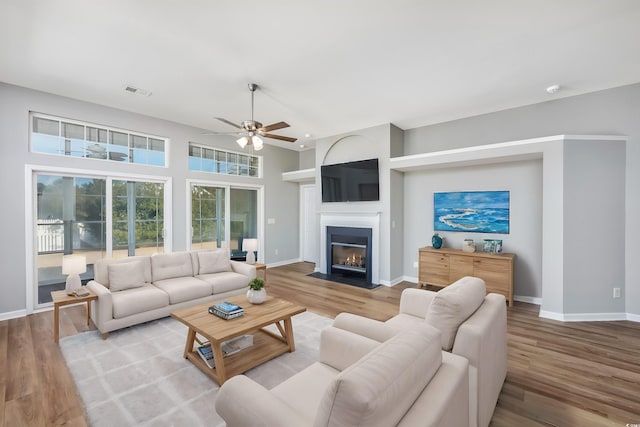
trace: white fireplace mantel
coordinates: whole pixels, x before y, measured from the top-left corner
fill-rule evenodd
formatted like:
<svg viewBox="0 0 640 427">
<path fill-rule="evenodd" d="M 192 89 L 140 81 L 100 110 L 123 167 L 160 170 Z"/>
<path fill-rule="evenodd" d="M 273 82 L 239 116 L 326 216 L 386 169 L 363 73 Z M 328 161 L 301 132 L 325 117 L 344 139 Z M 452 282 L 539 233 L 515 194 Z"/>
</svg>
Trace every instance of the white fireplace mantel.
<svg viewBox="0 0 640 427">
<path fill-rule="evenodd" d="M 347 227 L 370 228 L 372 232 L 372 255 L 371 276 L 373 284 L 379 284 L 380 259 L 379 255 L 380 251 L 380 220 L 381 212 L 320 212 L 320 261 L 318 271 L 324 274 L 328 273 L 327 272 L 326 243 L 327 227 Z"/>
</svg>

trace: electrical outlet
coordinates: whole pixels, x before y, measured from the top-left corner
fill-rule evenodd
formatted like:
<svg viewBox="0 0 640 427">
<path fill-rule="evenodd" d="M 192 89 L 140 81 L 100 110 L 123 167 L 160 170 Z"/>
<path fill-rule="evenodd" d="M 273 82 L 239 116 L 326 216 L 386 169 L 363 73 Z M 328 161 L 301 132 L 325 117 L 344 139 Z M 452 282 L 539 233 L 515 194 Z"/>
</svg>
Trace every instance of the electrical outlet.
<svg viewBox="0 0 640 427">
<path fill-rule="evenodd" d="M 277 249 L 275 249 L 275 255 L 278 255 L 279 254 L 279 250 Z"/>
<path fill-rule="evenodd" d="M 613 288 L 613 298 L 620 298 L 621 296 L 621 288 Z"/>
<path fill-rule="evenodd" d="M 413 268 L 418 268 L 418 261 L 414 261 L 413 264 Z"/>
</svg>

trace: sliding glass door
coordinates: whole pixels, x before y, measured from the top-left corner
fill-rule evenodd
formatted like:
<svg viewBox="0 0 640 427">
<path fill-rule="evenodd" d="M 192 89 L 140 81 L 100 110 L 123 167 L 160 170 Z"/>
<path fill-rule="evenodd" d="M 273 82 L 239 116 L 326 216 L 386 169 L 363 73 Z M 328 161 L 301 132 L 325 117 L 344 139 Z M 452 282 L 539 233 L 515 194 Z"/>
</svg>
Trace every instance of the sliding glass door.
<svg viewBox="0 0 640 427">
<path fill-rule="evenodd" d="M 191 183 L 191 249 L 207 249 L 224 247 L 230 249 L 232 259 L 244 259 L 245 255 L 242 245 L 245 238 L 258 238 L 259 224 L 258 188 L 239 188 L 226 186 L 210 185 L 202 183 Z"/>
<path fill-rule="evenodd" d="M 159 183 L 134 181 L 112 180 L 112 207 L 113 229 L 112 235 L 113 257 L 118 258 L 137 255 L 147 255 L 164 252 L 163 234 L 164 230 L 164 185 Z"/>
<path fill-rule="evenodd" d="M 105 255 L 106 229 L 105 215 L 106 207 L 106 180 L 101 178 L 79 177 L 41 174 L 36 177 L 37 186 L 36 209 L 37 215 L 35 232 L 37 245 L 36 263 L 37 271 L 37 304 L 51 302 L 50 291 L 64 289 L 66 279 L 61 270 L 63 255 L 74 254 L 86 255 L 87 261 L 87 272 L 80 276 L 85 280 L 93 277 L 93 262 Z"/>
<path fill-rule="evenodd" d="M 121 257 L 164 252 L 165 218 L 165 182 L 154 182 L 146 180 L 135 180 L 48 173 L 34 173 L 35 204 L 34 211 L 36 216 L 34 220 L 35 298 L 36 307 L 51 302 L 51 291 L 64 289 L 66 278 L 62 273 L 62 256 L 70 254 L 80 254 L 85 256 L 87 261 L 87 272 L 80 275 L 83 282 L 93 278 L 93 265 L 96 260 L 106 257 Z"/>
</svg>

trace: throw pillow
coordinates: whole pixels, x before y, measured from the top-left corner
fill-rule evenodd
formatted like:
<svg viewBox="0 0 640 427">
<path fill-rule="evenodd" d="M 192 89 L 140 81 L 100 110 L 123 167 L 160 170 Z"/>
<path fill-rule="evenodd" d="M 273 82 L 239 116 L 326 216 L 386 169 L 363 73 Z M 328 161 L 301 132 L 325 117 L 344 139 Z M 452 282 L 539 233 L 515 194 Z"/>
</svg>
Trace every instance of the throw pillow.
<svg viewBox="0 0 640 427">
<path fill-rule="evenodd" d="M 218 251 L 206 251 L 198 252 L 199 274 L 209 274 L 230 271 L 232 270 L 230 259 L 227 251 L 220 250 Z"/>
<path fill-rule="evenodd" d="M 130 262 L 112 263 L 107 266 L 109 276 L 110 288 L 112 292 L 145 286 L 145 281 L 142 262 L 138 261 Z"/>
<path fill-rule="evenodd" d="M 486 295 L 486 289 L 484 281 L 480 278 L 467 276 L 462 278 L 450 285 L 437 292 L 432 301 L 428 309 L 425 319 L 426 322 L 440 330 L 442 342 L 442 349 L 446 351 L 451 351 L 458 328 L 469 316 L 474 313 L 483 302 Z"/>
</svg>

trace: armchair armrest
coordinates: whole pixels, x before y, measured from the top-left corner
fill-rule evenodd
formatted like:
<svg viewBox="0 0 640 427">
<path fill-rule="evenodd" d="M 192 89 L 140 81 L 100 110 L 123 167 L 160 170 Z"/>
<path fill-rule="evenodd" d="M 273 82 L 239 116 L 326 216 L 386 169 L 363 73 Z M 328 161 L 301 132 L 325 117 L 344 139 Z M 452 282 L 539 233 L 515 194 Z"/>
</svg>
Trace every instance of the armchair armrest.
<svg viewBox="0 0 640 427">
<path fill-rule="evenodd" d="M 254 265 L 248 264 L 243 262 L 231 260 L 231 266 L 233 271 L 240 274 L 247 276 L 247 282 L 252 279 L 256 277 L 256 269 Z"/>
<path fill-rule="evenodd" d="M 383 322 L 350 313 L 340 313 L 334 320 L 333 325 L 334 327 L 352 332 L 365 337 L 375 340 L 379 342 L 383 342 L 395 335 L 396 330 Z"/>
<path fill-rule="evenodd" d="M 100 283 L 94 280 L 90 280 L 86 285 L 97 295 L 98 299 L 93 302 L 92 319 L 98 328 L 103 333 L 108 331 L 104 331 L 104 323 L 112 319 L 113 317 L 113 309 L 112 294 L 110 290 Z"/>
<path fill-rule="evenodd" d="M 409 314 L 423 319 L 425 318 L 429 307 L 436 293 L 437 292 L 413 288 L 408 288 L 403 290 L 401 295 L 399 313 Z"/>
<path fill-rule="evenodd" d="M 266 426 L 295 427 L 310 425 L 308 421 L 268 390 L 244 375 L 237 375 L 224 383 L 218 392 L 215 403 L 216 412 L 225 420 L 227 427 Z"/>
<path fill-rule="evenodd" d="M 342 371 L 357 361 L 372 350 L 380 345 L 380 342 L 352 332 L 334 327 L 330 326 L 325 328 L 321 331 L 320 352 L 319 361 L 337 370 Z"/>
</svg>

